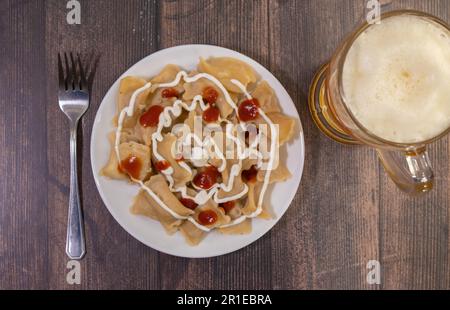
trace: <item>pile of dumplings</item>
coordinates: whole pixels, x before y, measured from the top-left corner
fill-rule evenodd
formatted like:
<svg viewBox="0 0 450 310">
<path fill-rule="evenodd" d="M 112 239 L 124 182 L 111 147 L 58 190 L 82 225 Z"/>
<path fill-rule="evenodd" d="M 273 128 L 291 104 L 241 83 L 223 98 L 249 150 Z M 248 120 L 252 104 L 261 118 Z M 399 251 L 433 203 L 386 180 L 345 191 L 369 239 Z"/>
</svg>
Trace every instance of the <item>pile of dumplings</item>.
<svg viewBox="0 0 450 310">
<path fill-rule="evenodd" d="M 108 137 L 111 145 L 110 158 L 99 174 L 109 178 L 131 182 L 141 187 L 130 208 L 131 213 L 159 221 L 170 236 L 180 230 L 189 245 L 198 245 L 212 230 L 227 234 L 247 234 L 251 232 L 253 218 L 269 219 L 273 217 L 273 206 L 267 205 L 271 197 L 263 197 L 268 184 L 285 181 L 292 176 L 280 158 L 279 149 L 293 138 L 297 120 L 282 113 L 278 99 L 270 85 L 259 77 L 249 64 L 233 58 L 220 57 L 205 59 L 201 58 L 196 70 L 186 73 L 187 78 L 201 77 L 190 83 L 181 77 L 178 84 L 160 88 L 159 85 L 174 83 L 184 70 L 173 64 L 165 65 L 160 73 L 151 79 L 129 76 L 120 81 L 116 115 L 113 121 L 116 128 Z M 232 158 L 220 159 L 211 157 L 199 162 L 174 153 L 174 146 L 179 138 L 172 130 L 173 126 L 183 124 L 194 132 L 194 119 L 201 120 L 204 126 L 215 126 L 222 129 L 226 138 L 225 125 L 242 123 L 244 118 L 240 113 L 245 110 L 254 114 L 244 122 L 257 126 L 267 122 L 262 113 L 276 126 L 276 145 L 276 154 L 273 167 L 270 171 L 258 168 L 258 158 Z M 178 116 L 166 113 L 172 117 L 170 126 L 160 126 L 165 111 L 181 101 L 189 106 L 200 96 L 208 112 L 199 104 L 190 111 L 184 108 Z M 119 114 L 130 105 L 134 93 L 135 97 L 133 113 L 127 114 L 119 125 Z M 217 187 L 214 195 L 199 203 L 200 192 L 208 193 L 213 187 Z M 225 154 L 226 145 L 218 145 L 219 150 Z M 275 137 L 270 131 L 266 138 L 270 140 Z M 237 174 L 231 170 L 234 166 L 239 167 Z M 230 189 L 218 184 L 232 184 Z M 159 133 L 161 138 L 156 141 L 154 135 Z M 248 145 L 250 141 L 244 140 L 240 141 Z M 218 84 L 206 76 L 212 77 Z M 235 107 L 229 104 L 231 99 Z"/>
</svg>

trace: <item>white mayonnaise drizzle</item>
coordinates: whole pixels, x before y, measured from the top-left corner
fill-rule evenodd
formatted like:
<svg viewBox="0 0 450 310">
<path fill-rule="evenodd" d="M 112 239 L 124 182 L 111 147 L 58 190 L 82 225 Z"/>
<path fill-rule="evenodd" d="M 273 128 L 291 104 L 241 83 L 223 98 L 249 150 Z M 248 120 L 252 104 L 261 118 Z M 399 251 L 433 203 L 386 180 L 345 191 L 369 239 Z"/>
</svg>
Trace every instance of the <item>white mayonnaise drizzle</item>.
<svg viewBox="0 0 450 310">
<path fill-rule="evenodd" d="M 187 194 L 187 187 L 183 186 L 175 189 L 172 174 L 174 173 L 172 166 L 162 171 L 169 183 L 169 189 L 172 191 L 180 192 L 182 197 L 191 199 L 200 205 L 206 203 L 209 199 L 213 198 L 216 203 L 221 203 L 238 199 L 245 195 L 248 191 L 248 186 L 244 183 L 244 189 L 242 192 L 232 196 L 222 198 L 218 198 L 218 193 L 219 189 L 228 192 L 232 190 L 235 178 L 239 175 L 242 167 L 242 158 L 246 158 L 252 153 L 253 149 L 241 151 L 242 142 L 232 134 L 232 126 L 226 127 L 226 138 L 232 140 L 236 144 L 239 161 L 230 168 L 228 184 L 216 184 L 208 191 L 197 188 L 199 191 L 194 198 Z M 182 110 L 192 111 L 199 105 L 202 111 L 207 109 L 208 105 L 204 103 L 201 95 L 196 95 L 189 106 L 181 100 L 176 100 L 171 107 L 166 107 L 160 115 L 156 132 L 152 136 L 152 148 L 153 154 L 158 161 L 165 160 L 157 151 L 157 143 L 163 140 L 162 132 L 163 128 L 171 126 L 172 122 L 171 114 L 176 118 L 181 114 Z M 261 109 L 258 109 L 260 114 L 271 127 L 271 146 L 270 157 L 262 188 L 260 194 L 257 208 L 251 215 L 243 215 L 229 223 L 216 228 L 233 226 L 243 222 L 247 218 L 257 217 L 262 211 L 262 207 L 263 197 L 268 185 L 275 155 L 275 150 L 277 133 L 274 125 Z M 238 113 L 237 107 L 228 92 L 219 80 L 213 76 L 205 73 L 200 73 L 191 77 L 184 71 L 180 71 L 172 82 L 156 85 L 155 89 L 160 88 L 166 88 L 178 86 L 182 77 L 186 83 L 191 83 L 196 81 L 201 78 L 207 79 L 214 83 L 222 92 L 227 103 Z M 118 126 L 116 131 L 115 150 L 119 163 L 120 157 L 119 149 L 121 133 L 125 116 L 132 117 L 137 97 L 143 92 L 153 86 L 150 82 L 138 89 L 132 94 L 129 105 L 120 111 L 118 122 Z M 137 183 L 164 209 L 175 218 L 181 220 L 188 220 L 200 229 L 207 232 L 211 229 L 198 223 L 192 216 L 181 216 L 168 207 L 154 192 L 141 181 L 132 178 L 133 181 Z M 193 139 L 202 147 L 213 144 L 216 155 L 221 159 L 222 163 L 217 171 L 222 172 L 226 169 L 226 159 L 213 139 L 209 137 L 202 141 L 199 137 L 192 133 L 187 136 L 185 141 L 189 141 Z M 248 99 L 252 98 L 246 89 L 244 85 L 237 80 L 230 81 L 239 87 Z M 184 161 L 180 161 L 178 165 L 192 174 L 192 169 Z M 245 123 L 240 122 L 241 127 L 245 129 Z M 257 152 L 258 159 L 261 159 L 261 154 Z M 220 120 L 228 123 L 230 122 L 226 120 Z M 262 165 L 259 161 L 258 166 Z"/>
<path fill-rule="evenodd" d="M 120 138 L 123 125 L 123 122 L 126 115 L 130 117 L 132 116 L 134 112 L 134 108 L 137 97 L 140 94 L 151 87 L 151 83 L 149 82 L 142 87 L 136 90 L 131 96 L 129 105 L 121 110 L 118 120 L 118 127 L 116 131 L 115 144 L 115 150 L 118 161 L 120 162 L 120 156 L 119 152 Z"/>
</svg>

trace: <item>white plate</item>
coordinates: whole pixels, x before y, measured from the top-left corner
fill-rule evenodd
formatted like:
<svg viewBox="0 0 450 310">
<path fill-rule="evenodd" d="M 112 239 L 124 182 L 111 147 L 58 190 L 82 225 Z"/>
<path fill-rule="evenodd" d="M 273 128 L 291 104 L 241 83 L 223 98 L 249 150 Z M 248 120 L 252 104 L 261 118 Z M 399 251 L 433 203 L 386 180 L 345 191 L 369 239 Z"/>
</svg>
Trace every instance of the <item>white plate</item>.
<svg viewBox="0 0 450 310">
<path fill-rule="evenodd" d="M 279 81 L 266 69 L 258 63 L 246 56 L 234 51 L 220 47 L 205 45 L 183 45 L 162 50 L 146 57 L 131 67 L 114 83 L 105 96 L 99 108 L 94 122 L 91 141 L 91 160 L 93 173 L 98 190 L 108 210 L 120 225 L 135 238 L 150 247 L 162 252 L 181 257 L 209 257 L 221 255 L 243 248 L 258 239 L 271 229 L 287 210 L 298 188 L 303 170 L 304 158 L 304 139 L 300 120 L 293 101 Z M 148 78 L 154 76 L 168 63 L 176 64 L 187 70 L 195 69 L 201 55 L 203 58 L 226 56 L 233 57 L 244 61 L 253 67 L 261 77 L 269 83 L 275 91 L 279 99 L 284 113 L 298 119 L 297 129 L 298 133 L 293 141 L 287 146 L 287 154 L 282 155 L 293 176 L 288 181 L 270 186 L 265 196 L 270 201 L 277 218 L 271 220 L 253 219 L 253 228 L 250 234 L 233 236 L 212 232 L 197 246 L 193 247 L 186 244 L 183 236 L 179 232 L 171 236 L 167 235 L 160 223 L 151 219 L 130 214 L 129 209 L 133 200 L 139 189 L 139 185 L 133 185 L 99 176 L 99 171 L 107 162 L 110 151 L 110 147 L 107 137 L 108 133 L 114 130 L 112 120 L 115 114 L 120 80 L 125 76 L 138 76 Z"/>
</svg>

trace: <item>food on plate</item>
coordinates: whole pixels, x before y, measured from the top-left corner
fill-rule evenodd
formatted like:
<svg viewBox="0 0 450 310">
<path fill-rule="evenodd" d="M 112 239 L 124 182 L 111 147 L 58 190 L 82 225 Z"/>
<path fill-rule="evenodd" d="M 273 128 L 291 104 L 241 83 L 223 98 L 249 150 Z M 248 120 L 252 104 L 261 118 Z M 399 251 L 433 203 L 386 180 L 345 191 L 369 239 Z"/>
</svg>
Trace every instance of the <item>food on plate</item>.
<svg viewBox="0 0 450 310">
<path fill-rule="evenodd" d="M 271 218 L 271 207 L 266 192 L 269 184 L 286 180 L 292 175 L 279 157 L 279 149 L 293 137 L 296 121 L 282 112 L 277 96 L 269 84 L 261 79 L 249 64 L 227 56 L 207 59 L 201 58 L 196 70 L 188 72 L 172 64 L 166 65 L 157 76 L 147 79 L 131 76 L 123 78 L 120 83 L 117 105 L 117 114 L 113 121 L 117 128 L 110 134 L 111 154 L 100 174 L 109 178 L 129 181 L 141 187 L 131 207 L 132 214 L 149 217 L 160 222 L 169 235 L 181 231 L 189 245 L 196 245 L 211 231 L 216 230 L 224 234 L 245 234 L 251 232 L 253 218 Z"/>
</svg>

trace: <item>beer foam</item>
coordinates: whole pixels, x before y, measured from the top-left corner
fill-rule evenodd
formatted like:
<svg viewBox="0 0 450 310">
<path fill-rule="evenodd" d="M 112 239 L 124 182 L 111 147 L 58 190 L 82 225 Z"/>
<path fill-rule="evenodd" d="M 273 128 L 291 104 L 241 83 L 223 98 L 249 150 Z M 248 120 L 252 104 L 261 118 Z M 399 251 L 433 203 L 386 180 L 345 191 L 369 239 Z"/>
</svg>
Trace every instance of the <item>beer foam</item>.
<svg viewBox="0 0 450 310">
<path fill-rule="evenodd" d="M 420 17 L 409 15 L 402 15 L 383 19 L 379 25 L 373 25 L 360 34 L 350 49 L 344 63 L 342 82 L 345 102 L 356 119 L 369 131 L 375 135 L 386 140 L 399 143 L 416 143 L 436 137 L 450 127 L 450 32 L 442 26 Z"/>
</svg>

